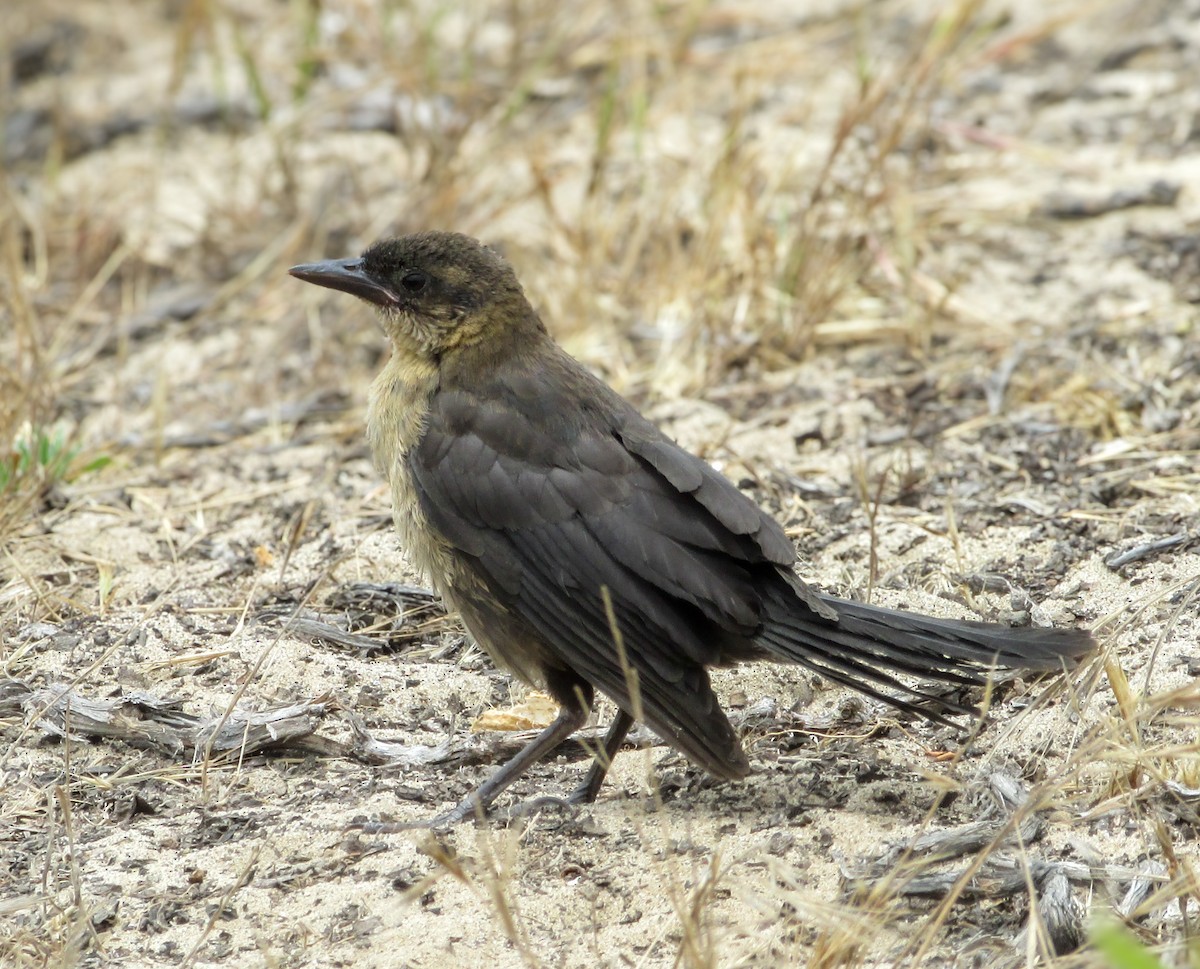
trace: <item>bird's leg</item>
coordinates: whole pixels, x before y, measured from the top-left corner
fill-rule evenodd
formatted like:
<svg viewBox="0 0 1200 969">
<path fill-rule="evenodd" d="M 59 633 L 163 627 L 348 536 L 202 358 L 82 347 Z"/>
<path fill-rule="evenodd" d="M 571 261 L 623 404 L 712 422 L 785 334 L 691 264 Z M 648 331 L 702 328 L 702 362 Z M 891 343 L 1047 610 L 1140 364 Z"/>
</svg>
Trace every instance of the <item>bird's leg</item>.
<svg viewBox="0 0 1200 969">
<path fill-rule="evenodd" d="M 366 823 L 352 826 L 369 834 L 392 833 L 416 828 L 445 829 L 477 816 L 485 816 L 497 796 L 570 735 L 581 727 L 587 716 L 587 707 L 578 703 L 563 704 L 555 720 L 479 787 L 455 807 L 427 821 L 402 823 Z"/>
<path fill-rule="evenodd" d="M 611 724 L 583 782 L 566 798 L 548 795 L 540 796 L 514 806 L 508 813 L 510 817 L 527 816 L 548 808 L 560 809 L 573 814 L 576 806 L 593 802 L 604 780 L 613 758 L 622 744 L 633 722 L 633 717 L 619 709 L 617 716 Z"/>
<path fill-rule="evenodd" d="M 632 716 L 620 708 L 617 715 L 606 734 L 602 746 L 598 751 L 584 780 L 567 798 L 567 802 L 574 805 L 591 803 L 595 800 L 613 759 L 623 743 L 634 721 Z"/>
</svg>

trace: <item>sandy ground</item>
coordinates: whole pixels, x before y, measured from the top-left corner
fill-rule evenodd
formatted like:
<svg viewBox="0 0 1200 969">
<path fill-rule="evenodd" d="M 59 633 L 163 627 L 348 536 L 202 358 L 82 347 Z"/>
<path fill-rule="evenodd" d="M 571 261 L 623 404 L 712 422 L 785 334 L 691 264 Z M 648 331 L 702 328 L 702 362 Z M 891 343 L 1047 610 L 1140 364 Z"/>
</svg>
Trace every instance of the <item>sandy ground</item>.
<svg viewBox="0 0 1200 969">
<path fill-rule="evenodd" d="M 6 966 L 459 966 L 1027 965 L 1051 957 L 1046 896 L 1065 889 L 1071 924 L 1118 917 L 1177 966 L 1199 917 L 1200 584 L 1200 5 L 1194 2 L 947 5 L 936 28 L 928 5 L 738 4 L 580 7 L 576 18 L 537 4 L 381 11 L 362 1 L 286 7 L 75 3 L 17 3 L 6 37 L 3 361 L 13 448 L 33 415 L 64 428 L 104 469 L 48 483 L 3 519 L 0 598 L 0 964 Z M 431 834 L 363 835 L 345 830 L 353 818 L 423 819 L 459 799 L 494 768 L 503 734 L 468 735 L 477 717 L 527 699 L 447 621 L 383 584 L 425 585 L 407 566 L 361 436 L 365 390 L 386 349 L 366 309 L 287 278 L 288 264 L 354 252 L 382 233 L 428 226 L 460 228 L 505 247 L 551 328 L 571 350 L 778 516 L 798 543 L 802 575 L 828 589 L 935 614 L 1094 627 L 1102 649 L 1071 677 L 1001 684 L 985 722 L 959 731 L 907 719 L 789 667 L 718 672 L 721 695 L 742 721 L 755 772 L 745 783 L 717 785 L 662 745 L 621 754 L 595 806 Z M 308 744 L 225 755 L 47 731 L 43 688 L 56 683 L 94 701 L 147 693 L 202 719 L 320 699 Z M 370 764 L 353 726 L 421 754 L 475 743 L 469 764 Z M 584 767 L 577 751 L 536 768 L 502 804 L 570 791 Z M 951 860 L 896 850 L 983 820 L 995 833 Z M 777 257 L 800 222 L 813 229 L 803 292 L 781 292 Z M 370 638 L 371 649 L 348 648 L 285 626 L 296 611 Z M 999 776 L 1029 796 L 1013 815 L 993 794 Z M 1088 941 L 1061 963 L 1104 965 Z M 845 149 L 835 132 L 859 108 Z"/>
</svg>

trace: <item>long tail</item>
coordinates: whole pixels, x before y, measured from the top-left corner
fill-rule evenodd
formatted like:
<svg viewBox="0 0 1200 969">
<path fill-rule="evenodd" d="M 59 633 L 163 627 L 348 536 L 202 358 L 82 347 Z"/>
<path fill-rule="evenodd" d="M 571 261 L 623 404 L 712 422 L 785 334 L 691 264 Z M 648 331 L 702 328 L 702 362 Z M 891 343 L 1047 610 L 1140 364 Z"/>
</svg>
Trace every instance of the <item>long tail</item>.
<svg viewBox="0 0 1200 969">
<path fill-rule="evenodd" d="M 1095 646 L 1089 631 L 1071 628 L 1009 627 L 995 623 L 945 619 L 879 607 L 819 594 L 820 602 L 837 613 L 837 619 L 826 619 L 791 598 L 772 602 L 767 623 L 755 641 L 780 660 L 798 663 L 839 684 L 851 687 L 899 708 L 939 721 L 944 719 L 938 710 L 969 714 L 973 710 L 898 679 L 895 674 L 906 674 L 927 682 L 982 686 L 990 669 L 1061 670 L 1072 666 Z"/>
</svg>

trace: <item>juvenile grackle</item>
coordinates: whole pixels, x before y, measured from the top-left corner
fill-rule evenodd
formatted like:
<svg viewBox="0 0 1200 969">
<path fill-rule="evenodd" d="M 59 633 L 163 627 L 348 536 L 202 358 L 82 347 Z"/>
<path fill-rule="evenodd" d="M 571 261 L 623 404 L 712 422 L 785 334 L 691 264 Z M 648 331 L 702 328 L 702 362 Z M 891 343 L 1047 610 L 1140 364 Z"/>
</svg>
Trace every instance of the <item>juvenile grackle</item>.
<svg viewBox="0 0 1200 969">
<path fill-rule="evenodd" d="M 427 824 L 445 827 L 486 811 L 499 793 L 583 724 L 597 688 L 620 709 L 595 762 L 571 802 L 591 802 L 636 715 L 692 761 L 720 778 L 741 778 L 750 770 L 741 744 L 711 688 L 707 668 L 761 660 L 796 663 L 898 707 L 941 719 L 940 711 L 967 712 L 897 678 L 978 685 L 991 667 L 1056 671 L 1070 665 L 1093 648 L 1092 635 L 1081 629 L 1025 628 L 937 618 L 834 598 L 812 589 L 793 574 L 794 549 L 781 527 L 709 465 L 682 449 L 552 341 L 510 267 L 496 252 L 461 234 L 426 232 L 375 243 L 358 258 L 297 266 L 289 271 L 300 279 L 353 294 L 374 305 L 392 346 L 392 357 L 371 387 L 367 434 L 376 465 L 390 482 L 396 526 L 407 552 L 496 663 L 548 691 L 562 707 L 556 720 L 466 800 Z"/>
</svg>

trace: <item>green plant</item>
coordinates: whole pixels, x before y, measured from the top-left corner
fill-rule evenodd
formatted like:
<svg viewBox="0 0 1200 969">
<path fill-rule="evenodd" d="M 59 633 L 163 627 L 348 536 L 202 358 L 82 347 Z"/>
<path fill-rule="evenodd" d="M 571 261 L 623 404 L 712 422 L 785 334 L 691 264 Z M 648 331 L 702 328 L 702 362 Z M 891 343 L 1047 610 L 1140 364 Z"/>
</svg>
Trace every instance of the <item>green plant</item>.
<svg viewBox="0 0 1200 969">
<path fill-rule="evenodd" d="M 48 428 L 27 426 L 19 431 L 0 464 L 0 492 L 15 491 L 27 482 L 33 481 L 39 489 L 47 488 L 59 481 L 70 481 L 82 475 L 101 469 L 111 462 L 110 456 L 100 455 L 81 461 L 82 448 L 72 443 L 68 431 L 61 427 Z"/>
<path fill-rule="evenodd" d="M 1092 928 L 1092 942 L 1101 954 L 1105 963 L 1113 969 L 1165 969 L 1165 964 L 1140 940 L 1117 922 L 1105 920 Z"/>
</svg>

